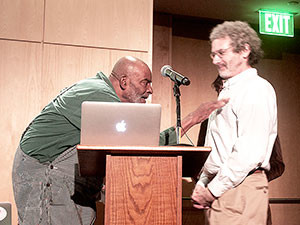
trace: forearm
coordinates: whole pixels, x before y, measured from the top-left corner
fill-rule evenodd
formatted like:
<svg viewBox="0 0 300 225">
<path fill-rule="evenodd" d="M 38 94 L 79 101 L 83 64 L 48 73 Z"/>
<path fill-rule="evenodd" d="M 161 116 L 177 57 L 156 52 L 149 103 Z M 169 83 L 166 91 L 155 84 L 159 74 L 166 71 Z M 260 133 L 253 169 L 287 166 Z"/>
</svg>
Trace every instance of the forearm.
<svg viewBox="0 0 300 225">
<path fill-rule="evenodd" d="M 209 117 L 209 116 L 213 111 L 222 107 L 228 103 L 229 99 L 222 99 L 220 100 L 203 103 L 194 111 L 190 113 L 183 119 L 182 118 L 181 124 L 182 130 L 181 135 L 183 135 L 193 126 L 202 122 Z"/>
<path fill-rule="evenodd" d="M 200 123 L 206 119 L 201 120 L 203 119 L 198 120 L 201 121 L 199 122 L 198 123 L 197 119 L 193 113 L 195 113 L 193 112 L 191 113 L 189 113 L 181 122 L 182 131 L 181 132 L 181 136 L 182 136 L 191 128 L 195 125 L 199 123 Z"/>
</svg>

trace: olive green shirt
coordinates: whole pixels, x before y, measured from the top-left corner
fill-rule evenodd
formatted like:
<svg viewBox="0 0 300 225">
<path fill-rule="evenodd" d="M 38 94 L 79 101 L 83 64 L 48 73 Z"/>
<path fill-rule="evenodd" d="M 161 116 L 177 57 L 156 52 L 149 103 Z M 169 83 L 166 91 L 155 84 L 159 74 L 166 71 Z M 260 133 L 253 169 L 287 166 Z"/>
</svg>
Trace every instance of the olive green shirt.
<svg viewBox="0 0 300 225">
<path fill-rule="evenodd" d="M 81 81 L 64 90 L 51 102 L 47 105 L 37 117 L 33 120 L 24 133 L 20 142 L 20 146 L 24 153 L 39 160 L 41 163 L 46 162 L 51 162 L 59 155 L 69 148 L 80 143 L 81 110 L 81 105 L 83 101 L 117 102 L 121 102 L 108 78 L 100 71 L 95 77 L 89 78 Z M 160 145 L 172 144 L 176 144 L 176 133 L 174 128 L 170 128 L 160 134 Z"/>
</svg>

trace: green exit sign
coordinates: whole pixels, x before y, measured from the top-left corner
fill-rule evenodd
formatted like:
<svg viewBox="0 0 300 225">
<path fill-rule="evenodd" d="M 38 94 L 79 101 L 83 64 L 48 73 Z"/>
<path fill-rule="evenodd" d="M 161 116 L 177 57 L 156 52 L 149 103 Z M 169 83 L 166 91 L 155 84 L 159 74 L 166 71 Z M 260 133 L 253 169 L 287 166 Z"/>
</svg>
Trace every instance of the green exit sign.
<svg viewBox="0 0 300 225">
<path fill-rule="evenodd" d="M 295 16 L 291 13 L 286 13 L 273 11 L 263 10 L 259 10 L 259 30 L 261 34 L 265 34 L 283 36 L 293 37 L 294 35 L 294 20 L 293 16 Z"/>
</svg>

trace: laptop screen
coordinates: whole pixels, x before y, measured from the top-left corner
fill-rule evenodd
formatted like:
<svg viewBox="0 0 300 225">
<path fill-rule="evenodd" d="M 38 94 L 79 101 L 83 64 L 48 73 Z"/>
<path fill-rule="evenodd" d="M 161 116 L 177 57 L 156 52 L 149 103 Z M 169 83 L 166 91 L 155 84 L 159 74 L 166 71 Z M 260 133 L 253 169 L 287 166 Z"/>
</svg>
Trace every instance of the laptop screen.
<svg viewBox="0 0 300 225">
<path fill-rule="evenodd" d="M 159 144 L 160 123 L 161 117 L 161 106 L 157 104 L 128 103 L 112 102 L 100 102 L 86 101 L 82 103 L 81 124 L 81 135 L 80 144 L 83 145 L 117 146 L 158 146 Z"/>
</svg>

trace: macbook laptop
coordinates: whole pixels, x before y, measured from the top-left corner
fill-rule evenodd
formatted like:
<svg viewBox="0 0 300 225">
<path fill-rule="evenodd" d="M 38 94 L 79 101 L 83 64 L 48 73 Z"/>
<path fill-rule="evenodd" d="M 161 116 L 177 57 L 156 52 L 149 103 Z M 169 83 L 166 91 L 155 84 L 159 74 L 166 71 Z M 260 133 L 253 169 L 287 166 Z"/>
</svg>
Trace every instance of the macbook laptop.
<svg viewBox="0 0 300 225">
<path fill-rule="evenodd" d="M 100 102 L 86 101 L 82 103 L 81 126 L 81 134 L 80 145 L 121 146 L 158 146 L 159 144 L 160 125 L 161 115 L 161 106 L 157 104 L 127 103 L 105 102 Z"/>
</svg>

